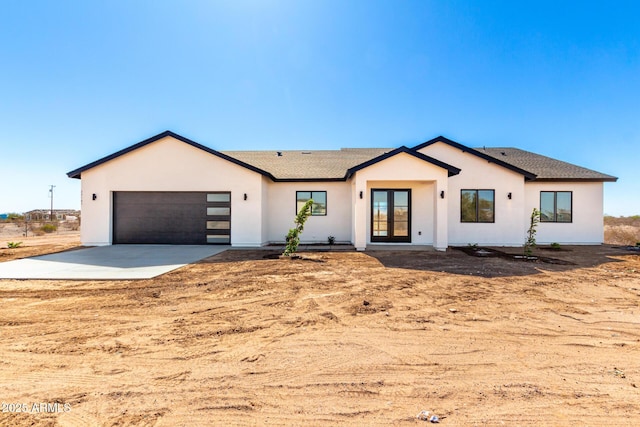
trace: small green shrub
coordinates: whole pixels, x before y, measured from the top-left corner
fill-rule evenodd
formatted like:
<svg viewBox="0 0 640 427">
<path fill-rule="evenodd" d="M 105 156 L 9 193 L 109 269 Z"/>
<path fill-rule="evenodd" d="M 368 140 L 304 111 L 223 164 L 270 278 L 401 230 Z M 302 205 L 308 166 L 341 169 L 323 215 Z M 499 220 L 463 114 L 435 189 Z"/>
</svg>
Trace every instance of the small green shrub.
<svg viewBox="0 0 640 427">
<path fill-rule="evenodd" d="M 559 243 L 555 242 L 553 244 L 552 242 L 550 246 L 551 248 L 551 249 L 555 250 L 559 250 L 561 249 L 561 245 Z"/>
<path fill-rule="evenodd" d="M 298 246 L 300 242 L 300 235 L 303 231 L 305 222 L 311 214 L 311 207 L 313 204 L 313 200 L 310 198 L 300 210 L 294 220 L 295 228 L 290 229 L 286 237 L 287 244 L 286 245 L 285 250 L 282 255 L 289 257 L 297 251 Z"/>
<path fill-rule="evenodd" d="M 17 248 L 21 246 L 23 242 L 8 242 L 7 245 L 9 249 L 12 249 Z"/>
<path fill-rule="evenodd" d="M 51 233 L 57 231 L 57 226 L 54 224 L 44 224 L 43 226 L 42 224 L 41 230 L 46 233 Z"/>
<path fill-rule="evenodd" d="M 333 236 L 328 236 L 328 241 L 329 245 L 333 245 L 335 242 L 335 237 Z"/>
<path fill-rule="evenodd" d="M 524 252 L 525 256 L 532 256 L 533 249 L 536 245 L 536 238 L 537 226 L 540 221 L 540 211 L 534 207 L 530 219 L 530 225 L 527 231 L 527 237 L 525 241 L 524 248 Z"/>
</svg>

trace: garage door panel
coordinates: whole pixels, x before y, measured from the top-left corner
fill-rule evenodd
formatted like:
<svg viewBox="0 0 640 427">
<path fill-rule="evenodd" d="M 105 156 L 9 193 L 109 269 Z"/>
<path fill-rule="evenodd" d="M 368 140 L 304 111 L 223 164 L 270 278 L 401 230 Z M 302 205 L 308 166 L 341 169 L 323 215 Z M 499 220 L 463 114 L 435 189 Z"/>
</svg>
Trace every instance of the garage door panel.
<svg viewBox="0 0 640 427">
<path fill-rule="evenodd" d="M 114 192 L 113 243 L 161 244 L 190 244 L 229 243 L 230 239 L 208 239 L 208 235 L 215 234 L 208 228 L 215 220 L 217 225 L 230 221 L 230 201 L 224 207 L 229 216 L 207 216 L 208 210 L 213 204 L 207 201 L 209 193 L 193 192 Z M 229 235 L 229 230 L 225 230 L 225 234 Z"/>
</svg>

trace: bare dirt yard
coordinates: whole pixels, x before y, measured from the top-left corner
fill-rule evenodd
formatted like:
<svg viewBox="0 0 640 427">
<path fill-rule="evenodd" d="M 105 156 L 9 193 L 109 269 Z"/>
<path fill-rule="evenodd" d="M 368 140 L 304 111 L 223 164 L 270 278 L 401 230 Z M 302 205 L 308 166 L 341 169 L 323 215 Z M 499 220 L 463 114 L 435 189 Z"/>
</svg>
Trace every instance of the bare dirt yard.
<svg viewBox="0 0 640 427">
<path fill-rule="evenodd" d="M 415 417 L 423 409 L 439 416 L 441 425 L 640 425 L 640 255 L 610 246 L 562 248 L 561 252 L 540 250 L 539 254 L 565 261 L 561 264 L 513 261 L 500 257 L 473 257 L 455 249 L 447 252 L 303 252 L 304 260 L 267 259 L 268 251 L 228 251 L 152 280 L 132 281 L 0 281 L 0 425 L 31 426 L 367 425 L 425 425 Z M 0 249 L 0 260 L 11 259 L 25 249 Z"/>
</svg>

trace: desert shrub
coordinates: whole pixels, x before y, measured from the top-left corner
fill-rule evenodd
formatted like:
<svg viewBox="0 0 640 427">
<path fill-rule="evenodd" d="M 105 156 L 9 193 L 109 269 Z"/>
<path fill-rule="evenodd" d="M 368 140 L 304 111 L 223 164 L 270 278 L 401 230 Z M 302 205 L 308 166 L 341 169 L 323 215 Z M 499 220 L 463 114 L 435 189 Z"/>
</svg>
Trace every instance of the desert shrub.
<svg viewBox="0 0 640 427">
<path fill-rule="evenodd" d="M 79 230 L 79 221 L 67 221 L 62 224 L 63 228 L 67 230 L 75 231 Z"/>
<path fill-rule="evenodd" d="M 7 221 L 19 221 L 24 220 L 24 215 L 16 213 L 9 213 L 7 216 Z"/>
<path fill-rule="evenodd" d="M 604 239 L 606 244 L 621 245 L 635 245 L 640 239 L 640 226 L 622 225 L 605 225 L 604 230 Z"/>
<path fill-rule="evenodd" d="M 11 249 L 18 248 L 23 243 L 21 242 L 8 242 L 7 245 L 8 248 Z"/>
<path fill-rule="evenodd" d="M 40 229 L 45 233 L 52 233 L 56 231 L 57 231 L 57 225 L 53 224 L 45 224 L 40 227 Z"/>
<path fill-rule="evenodd" d="M 604 226 L 623 226 L 640 227 L 640 215 L 636 215 L 632 216 L 624 217 L 604 216 Z"/>
</svg>

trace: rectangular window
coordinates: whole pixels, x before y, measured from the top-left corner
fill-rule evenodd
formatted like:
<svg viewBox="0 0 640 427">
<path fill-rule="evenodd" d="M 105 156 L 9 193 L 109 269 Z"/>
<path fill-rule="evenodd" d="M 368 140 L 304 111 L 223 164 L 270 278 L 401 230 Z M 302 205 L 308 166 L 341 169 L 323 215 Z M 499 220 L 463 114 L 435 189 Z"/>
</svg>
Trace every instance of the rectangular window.
<svg viewBox="0 0 640 427">
<path fill-rule="evenodd" d="M 230 193 L 228 192 L 221 192 L 219 193 L 215 193 L 207 194 L 207 202 L 230 202 Z"/>
<path fill-rule="evenodd" d="M 327 195 L 326 191 L 296 191 L 296 212 L 297 214 L 300 210 L 309 199 L 313 199 L 313 203 L 311 209 L 311 215 L 316 216 L 326 216 L 327 212 Z"/>
<path fill-rule="evenodd" d="M 461 190 L 461 222 L 470 222 L 491 223 L 495 222 L 495 190 Z"/>
<path fill-rule="evenodd" d="M 540 191 L 540 218 L 541 222 L 559 222 L 572 223 L 572 191 Z"/>
</svg>

